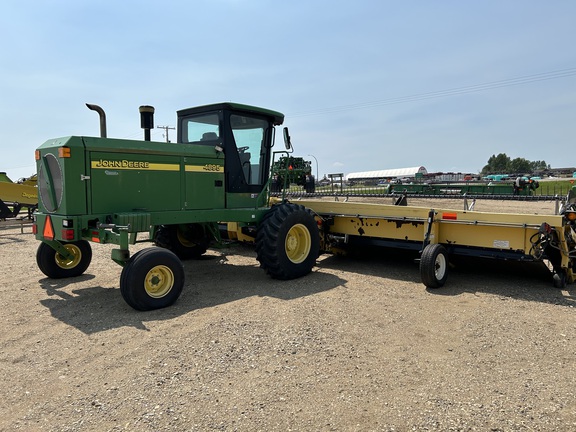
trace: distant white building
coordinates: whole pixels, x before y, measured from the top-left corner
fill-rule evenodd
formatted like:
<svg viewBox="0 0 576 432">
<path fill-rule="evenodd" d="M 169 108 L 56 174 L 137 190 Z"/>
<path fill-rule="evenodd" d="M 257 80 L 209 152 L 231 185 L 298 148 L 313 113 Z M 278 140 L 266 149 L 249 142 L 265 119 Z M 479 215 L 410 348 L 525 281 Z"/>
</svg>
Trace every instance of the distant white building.
<svg viewBox="0 0 576 432">
<path fill-rule="evenodd" d="M 425 167 L 421 166 L 416 167 L 383 170 L 349 173 L 346 177 L 346 181 L 354 180 L 395 178 L 404 177 L 415 177 L 419 172 L 423 175 L 428 173 Z"/>
</svg>

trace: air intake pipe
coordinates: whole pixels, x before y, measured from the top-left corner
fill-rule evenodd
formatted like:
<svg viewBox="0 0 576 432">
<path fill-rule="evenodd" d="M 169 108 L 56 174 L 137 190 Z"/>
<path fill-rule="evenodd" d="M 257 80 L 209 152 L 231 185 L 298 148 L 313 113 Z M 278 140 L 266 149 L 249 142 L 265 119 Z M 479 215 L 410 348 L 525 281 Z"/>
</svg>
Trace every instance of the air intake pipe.
<svg viewBox="0 0 576 432">
<path fill-rule="evenodd" d="M 145 134 L 144 139 L 146 141 L 151 141 L 151 137 L 150 130 L 154 128 L 154 115 L 155 109 L 151 106 L 144 105 L 139 107 L 139 109 L 141 120 L 141 127 L 144 131 Z"/>
</svg>

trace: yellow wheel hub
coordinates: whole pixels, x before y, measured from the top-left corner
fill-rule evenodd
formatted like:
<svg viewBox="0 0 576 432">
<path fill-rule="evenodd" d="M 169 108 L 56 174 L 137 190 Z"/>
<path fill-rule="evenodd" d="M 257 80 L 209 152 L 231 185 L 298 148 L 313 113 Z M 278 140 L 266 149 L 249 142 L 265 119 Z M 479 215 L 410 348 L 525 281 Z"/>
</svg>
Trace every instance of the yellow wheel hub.
<svg viewBox="0 0 576 432">
<path fill-rule="evenodd" d="M 55 259 L 56 263 L 60 268 L 67 269 L 71 269 L 76 267 L 80 262 L 82 258 L 82 253 L 80 249 L 76 245 L 70 244 L 63 245 L 72 256 L 70 259 L 66 259 L 56 252 Z"/>
<path fill-rule="evenodd" d="M 285 251 L 287 256 L 293 263 L 298 264 L 304 261 L 309 255 L 311 248 L 311 236 L 309 231 L 304 224 L 296 224 L 290 228 L 287 234 L 285 242 Z"/>
<path fill-rule="evenodd" d="M 174 284 L 174 275 L 169 267 L 162 265 L 158 265 L 150 270 L 146 276 L 144 283 L 146 292 L 150 297 L 157 298 L 163 297 L 170 292 Z"/>
</svg>

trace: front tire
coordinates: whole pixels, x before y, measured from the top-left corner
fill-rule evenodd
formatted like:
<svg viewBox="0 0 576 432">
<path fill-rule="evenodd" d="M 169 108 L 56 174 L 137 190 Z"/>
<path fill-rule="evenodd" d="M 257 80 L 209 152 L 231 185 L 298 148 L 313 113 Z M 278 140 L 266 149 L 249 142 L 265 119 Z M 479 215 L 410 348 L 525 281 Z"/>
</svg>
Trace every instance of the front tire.
<svg viewBox="0 0 576 432">
<path fill-rule="evenodd" d="M 166 249 L 148 248 L 140 251 L 131 257 L 122 270 L 120 281 L 120 291 L 126 303 L 136 310 L 145 311 L 163 308 L 172 305 L 179 297 L 182 291 L 185 277 L 182 263 L 174 253 Z"/>
<path fill-rule="evenodd" d="M 92 258 L 92 252 L 90 244 L 84 240 L 72 242 L 62 242 L 62 245 L 71 253 L 72 258 L 66 259 L 62 256 L 54 249 L 47 244 L 43 242 L 38 246 L 36 257 L 37 264 L 39 268 L 47 277 L 55 279 L 74 277 L 82 275 L 88 267 Z"/>
<path fill-rule="evenodd" d="M 257 258 L 263 268 L 272 278 L 286 280 L 297 278 L 308 274 L 314 265 L 319 253 L 319 230 L 313 215 L 310 211 L 303 206 L 289 203 L 284 203 L 271 208 L 259 225 L 256 240 Z"/>
<path fill-rule="evenodd" d="M 424 285 L 429 288 L 438 288 L 444 285 L 448 276 L 448 255 L 446 249 L 440 244 L 429 244 L 424 249 L 421 256 L 420 265 L 420 270 L 421 280 Z"/>
</svg>

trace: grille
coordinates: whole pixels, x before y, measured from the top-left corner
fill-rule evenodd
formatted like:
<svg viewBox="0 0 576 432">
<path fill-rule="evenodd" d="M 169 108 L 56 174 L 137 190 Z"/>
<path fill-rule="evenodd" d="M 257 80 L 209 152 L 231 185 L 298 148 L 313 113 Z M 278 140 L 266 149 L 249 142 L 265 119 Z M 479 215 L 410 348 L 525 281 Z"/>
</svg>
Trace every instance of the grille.
<svg viewBox="0 0 576 432">
<path fill-rule="evenodd" d="M 53 154 L 46 154 L 43 158 L 42 162 L 40 165 L 38 175 L 38 184 L 40 203 L 48 213 L 55 213 L 61 205 L 63 194 L 62 170 L 58 160 Z"/>
</svg>

